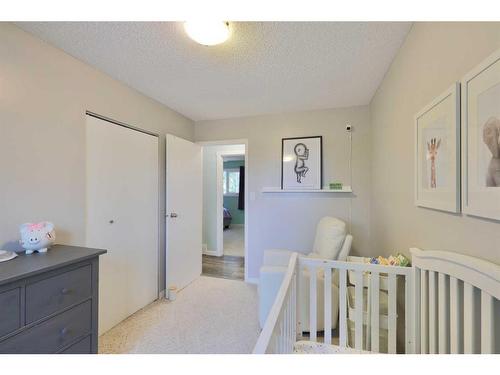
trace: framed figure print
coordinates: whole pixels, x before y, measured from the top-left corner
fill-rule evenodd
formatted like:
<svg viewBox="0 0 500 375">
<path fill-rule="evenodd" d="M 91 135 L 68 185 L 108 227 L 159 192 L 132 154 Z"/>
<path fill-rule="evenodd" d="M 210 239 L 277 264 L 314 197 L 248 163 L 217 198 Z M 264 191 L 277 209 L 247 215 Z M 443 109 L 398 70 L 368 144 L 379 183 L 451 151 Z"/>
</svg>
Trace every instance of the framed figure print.
<svg viewBox="0 0 500 375">
<path fill-rule="evenodd" d="M 500 220 L 500 52 L 499 50 L 466 75 L 462 81 L 462 145 L 463 151 L 462 168 L 463 182 L 462 180 L 463 192 L 462 203 L 466 214 L 497 220 Z"/>
<path fill-rule="evenodd" d="M 322 187 L 322 136 L 315 136 L 313 137 L 283 138 L 282 143 L 281 189 L 310 190 L 320 190 Z"/>
<path fill-rule="evenodd" d="M 415 116 L 415 205 L 430 208 L 456 213 L 460 211 L 460 96 L 459 85 L 457 82 L 436 98 Z"/>
</svg>

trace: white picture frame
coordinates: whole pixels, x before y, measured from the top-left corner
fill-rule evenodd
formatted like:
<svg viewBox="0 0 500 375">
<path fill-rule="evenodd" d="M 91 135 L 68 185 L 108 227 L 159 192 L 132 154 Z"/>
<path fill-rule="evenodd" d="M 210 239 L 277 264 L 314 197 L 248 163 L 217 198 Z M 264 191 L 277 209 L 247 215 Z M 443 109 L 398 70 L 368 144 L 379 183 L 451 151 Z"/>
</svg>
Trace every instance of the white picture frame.
<svg viewBox="0 0 500 375">
<path fill-rule="evenodd" d="M 281 182 L 281 190 L 322 190 L 322 136 L 312 136 L 308 137 L 282 138 Z"/>
<path fill-rule="evenodd" d="M 414 187 L 415 195 L 414 200 L 416 206 L 456 213 L 460 212 L 460 108 L 460 83 L 455 83 L 415 115 L 415 167 Z"/>
<path fill-rule="evenodd" d="M 500 50 L 498 50 L 465 75 L 461 82 L 462 94 L 462 205 L 464 214 L 500 221 L 500 170 L 494 167 L 500 167 Z"/>
</svg>

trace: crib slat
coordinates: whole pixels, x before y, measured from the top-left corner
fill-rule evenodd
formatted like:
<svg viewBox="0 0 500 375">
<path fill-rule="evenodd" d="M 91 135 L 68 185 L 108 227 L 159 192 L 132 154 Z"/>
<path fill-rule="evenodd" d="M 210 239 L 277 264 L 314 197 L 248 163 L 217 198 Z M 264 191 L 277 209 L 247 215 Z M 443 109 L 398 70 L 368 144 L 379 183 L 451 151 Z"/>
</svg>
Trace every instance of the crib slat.
<svg viewBox="0 0 500 375">
<path fill-rule="evenodd" d="M 378 272 L 372 272 L 370 280 L 371 302 L 371 346 L 371 351 L 375 352 L 379 352 L 379 340 L 380 336 L 379 325 L 380 316 L 379 299 L 380 292 L 379 289 L 379 280 L 380 280 Z M 367 331 L 367 335 L 370 334 Z"/>
<path fill-rule="evenodd" d="M 438 312 L 439 320 L 438 324 L 439 330 L 439 342 L 438 340 L 439 348 L 439 354 L 449 354 L 449 346 L 448 342 L 449 338 L 449 297 L 447 281 L 447 275 L 440 273 L 438 275 Z"/>
<path fill-rule="evenodd" d="M 283 318 L 283 324 L 282 341 L 283 341 L 281 354 L 286 353 L 287 345 L 288 344 L 287 339 L 289 319 L 288 318 L 288 301 L 286 298 L 285 302 Z"/>
<path fill-rule="evenodd" d="M 278 338 L 278 354 L 281 354 L 283 351 L 283 338 L 282 340 L 283 334 L 283 321 L 284 320 L 280 319 L 280 326 Z"/>
<path fill-rule="evenodd" d="M 493 322 L 494 314 L 494 304 L 493 297 L 482 290 L 481 295 L 481 354 L 490 354 L 494 353 L 494 326 Z"/>
<path fill-rule="evenodd" d="M 413 335 L 414 313 L 413 300 L 412 296 L 413 290 L 413 275 L 411 274 L 405 276 L 405 300 L 404 304 L 405 308 L 405 353 L 408 354 L 414 353 L 413 343 L 414 343 Z"/>
<path fill-rule="evenodd" d="M 324 342 L 327 344 L 331 344 L 331 338 L 332 316 L 332 269 L 329 267 L 324 267 L 324 273 L 325 277 L 324 278 Z"/>
<path fill-rule="evenodd" d="M 429 353 L 436 354 L 438 350 L 437 341 L 437 321 L 438 317 L 437 312 L 437 296 L 436 273 L 433 271 L 429 271 Z"/>
<path fill-rule="evenodd" d="M 420 330 L 421 324 L 421 272 L 420 268 L 414 267 L 413 274 L 413 287 L 412 291 L 413 295 L 413 312 L 414 310 L 413 320 L 410 319 L 410 322 L 413 322 L 412 331 L 412 337 L 413 343 L 412 345 L 413 353 L 417 354 L 421 354 Z"/>
<path fill-rule="evenodd" d="M 347 273 L 346 269 L 340 269 L 339 272 L 339 343 L 340 347 L 347 347 L 347 290 L 347 279 L 346 275 Z"/>
<path fill-rule="evenodd" d="M 293 327 L 294 323 L 293 316 L 293 312 L 294 308 L 293 299 L 294 288 L 293 283 L 293 278 L 291 286 L 290 284 L 289 315 L 288 340 L 289 340 L 288 345 L 288 353 L 292 352 L 294 339 L 293 338 Z"/>
<path fill-rule="evenodd" d="M 450 276 L 450 354 L 457 354 L 462 353 L 463 349 L 463 343 L 462 339 L 463 335 L 462 326 L 462 317 L 461 308 L 463 301 L 462 294 L 459 285 L 459 281 L 457 278 Z"/>
<path fill-rule="evenodd" d="M 396 353 L 396 342 L 397 318 L 396 313 L 397 299 L 396 295 L 397 289 L 397 281 L 396 276 L 393 272 L 388 275 L 388 329 L 388 353 L 392 354 Z"/>
<path fill-rule="evenodd" d="M 464 354 L 474 354 L 478 352 L 477 338 L 478 334 L 476 327 L 477 316 L 476 311 L 474 292 L 474 288 L 471 284 L 464 282 Z"/>
<path fill-rule="evenodd" d="M 297 284 L 295 281 L 296 275 L 295 273 L 292 279 L 292 304 L 291 308 L 292 316 L 292 323 L 290 329 L 291 327 L 292 333 L 292 353 L 293 351 L 293 347 L 297 338 L 297 314 L 296 316 L 297 310 Z"/>
<path fill-rule="evenodd" d="M 316 267 L 309 267 L 310 277 L 310 302 L 309 321 L 310 325 L 309 330 L 310 336 L 310 340 L 314 342 L 317 340 L 317 274 Z"/>
<path fill-rule="evenodd" d="M 281 347 L 280 354 L 284 354 L 286 351 L 286 308 L 283 314 L 282 328 L 281 335 Z"/>
<path fill-rule="evenodd" d="M 290 351 L 291 333 L 290 335 L 291 318 L 290 314 L 291 308 L 291 301 L 290 296 L 291 298 L 291 294 L 290 292 L 287 298 L 287 317 L 286 321 L 285 340 L 285 353 L 289 353 Z"/>
<path fill-rule="evenodd" d="M 290 353 L 291 333 L 291 320 L 292 322 L 291 315 L 291 289 L 289 289 L 289 291 L 287 299 L 287 314 L 286 335 L 286 353 Z"/>
<path fill-rule="evenodd" d="M 288 336 L 289 340 L 288 347 L 288 353 L 292 353 L 295 340 L 294 334 L 295 328 L 294 330 L 295 322 L 293 317 L 295 308 L 294 301 L 294 285 L 291 285 L 290 293 L 289 310 L 289 315 L 290 319 L 289 326 L 289 332 Z"/>
<path fill-rule="evenodd" d="M 363 272 L 359 270 L 355 272 L 355 277 L 356 281 L 355 290 L 355 343 L 355 348 L 358 350 L 363 350 L 363 289 Z"/>
<path fill-rule="evenodd" d="M 295 296 L 296 294 L 295 302 L 296 300 L 295 313 L 296 335 L 296 339 L 302 338 L 303 333 L 303 326 L 300 320 L 302 307 L 299 301 L 301 301 L 300 284 L 302 278 L 303 281 L 303 271 L 301 267 L 297 266 L 295 276 Z"/>
<path fill-rule="evenodd" d="M 428 285 L 428 279 L 429 275 L 427 270 L 421 270 L 421 331 L 420 335 L 421 343 L 421 353 L 425 354 L 429 353 L 429 335 L 428 337 L 429 329 L 429 320 Z"/>
</svg>

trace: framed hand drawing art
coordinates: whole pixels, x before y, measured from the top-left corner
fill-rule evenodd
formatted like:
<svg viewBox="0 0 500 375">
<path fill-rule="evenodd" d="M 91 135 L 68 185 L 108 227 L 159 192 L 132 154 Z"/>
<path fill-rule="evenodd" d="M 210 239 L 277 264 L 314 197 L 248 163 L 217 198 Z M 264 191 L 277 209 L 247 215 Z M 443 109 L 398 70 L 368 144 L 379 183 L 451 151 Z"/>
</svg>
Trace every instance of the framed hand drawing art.
<svg viewBox="0 0 500 375">
<path fill-rule="evenodd" d="M 430 208 L 456 213 L 460 211 L 460 93 L 459 84 L 456 83 L 420 111 L 415 117 L 415 205 Z"/>
<path fill-rule="evenodd" d="M 281 188 L 285 190 L 289 189 L 302 190 L 320 190 L 322 187 L 322 137 L 318 136 L 312 137 L 282 138 L 282 151 Z"/>
<path fill-rule="evenodd" d="M 466 75 L 462 80 L 462 146 L 463 150 L 462 161 L 462 174 L 463 178 L 462 185 L 463 192 L 462 203 L 466 214 L 497 220 L 500 220 L 500 52 L 499 50 Z"/>
</svg>

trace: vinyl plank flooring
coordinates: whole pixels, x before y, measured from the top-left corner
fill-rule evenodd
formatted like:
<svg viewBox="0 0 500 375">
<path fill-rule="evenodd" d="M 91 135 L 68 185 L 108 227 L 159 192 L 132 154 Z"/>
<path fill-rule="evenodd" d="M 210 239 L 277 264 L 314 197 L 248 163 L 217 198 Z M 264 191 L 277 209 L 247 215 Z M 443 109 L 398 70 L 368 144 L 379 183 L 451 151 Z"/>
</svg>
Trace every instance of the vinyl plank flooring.
<svg viewBox="0 0 500 375">
<path fill-rule="evenodd" d="M 237 256 L 233 256 L 225 255 L 220 257 L 205 255 L 203 255 L 202 260 L 202 275 L 207 276 L 229 279 L 236 280 L 244 280 L 244 257 Z"/>
</svg>

